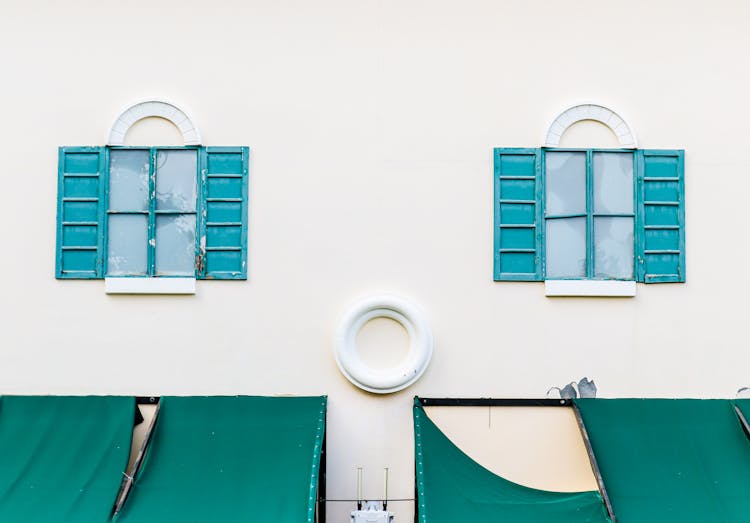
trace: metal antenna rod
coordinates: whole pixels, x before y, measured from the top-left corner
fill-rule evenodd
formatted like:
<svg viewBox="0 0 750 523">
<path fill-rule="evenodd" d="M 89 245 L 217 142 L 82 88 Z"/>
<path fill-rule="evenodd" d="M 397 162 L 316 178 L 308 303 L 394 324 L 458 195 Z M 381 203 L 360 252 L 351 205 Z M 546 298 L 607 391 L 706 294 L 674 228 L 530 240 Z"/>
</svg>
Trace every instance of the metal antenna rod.
<svg viewBox="0 0 750 523">
<path fill-rule="evenodd" d="M 387 510 L 388 496 L 388 484 L 389 468 L 387 467 L 385 468 L 384 469 L 384 494 L 383 511 Z"/>
<path fill-rule="evenodd" d="M 362 483 L 363 467 L 357 467 L 357 509 L 360 510 L 362 509 Z"/>
</svg>

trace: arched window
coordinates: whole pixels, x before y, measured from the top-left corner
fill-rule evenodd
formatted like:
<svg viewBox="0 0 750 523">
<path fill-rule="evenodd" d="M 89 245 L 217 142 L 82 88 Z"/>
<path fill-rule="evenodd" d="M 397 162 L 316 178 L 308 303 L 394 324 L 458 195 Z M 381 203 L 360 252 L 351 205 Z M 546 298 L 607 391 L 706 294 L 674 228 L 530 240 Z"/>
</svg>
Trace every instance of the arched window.
<svg viewBox="0 0 750 523">
<path fill-rule="evenodd" d="M 148 101 L 131 105 L 119 115 L 110 129 L 108 145 L 101 147 L 60 147 L 59 173 L 57 278 L 105 278 L 107 293 L 194 293 L 196 279 L 246 279 L 248 149 L 244 147 L 203 147 L 197 127 L 185 112 L 172 104 L 160 101 Z M 126 136 L 133 125 L 142 120 L 155 117 L 169 121 L 179 130 L 183 142 L 181 146 L 125 145 Z"/>
<path fill-rule="evenodd" d="M 635 282 L 684 282 L 684 213 L 683 150 L 660 151 L 637 149 L 635 134 L 625 120 L 611 110 L 599 105 L 587 104 L 571 107 L 556 117 L 546 132 L 544 147 L 532 149 L 495 149 L 495 280 L 546 281 L 547 295 L 635 295 Z M 607 149 L 559 147 L 562 137 L 571 126 L 581 121 L 595 121 L 609 127 L 621 146 Z"/>
</svg>

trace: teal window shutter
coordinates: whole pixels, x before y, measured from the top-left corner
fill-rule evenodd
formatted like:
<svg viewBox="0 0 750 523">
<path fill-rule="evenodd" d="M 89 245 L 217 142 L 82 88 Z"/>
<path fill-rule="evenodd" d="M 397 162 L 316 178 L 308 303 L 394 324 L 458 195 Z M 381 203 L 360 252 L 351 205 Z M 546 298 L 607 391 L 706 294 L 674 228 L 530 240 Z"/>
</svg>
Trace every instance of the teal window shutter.
<svg viewBox="0 0 750 523">
<path fill-rule="evenodd" d="M 199 262 L 196 274 L 199 279 L 247 279 L 248 180 L 249 149 L 245 147 L 206 147 L 201 150 L 201 170 L 202 184 L 199 239 Z"/>
<path fill-rule="evenodd" d="M 56 263 L 56 278 L 90 279 L 103 277 L 106 178 L 107 153 L 105 147 L 60 147 L 58 165 L 58 197 Z"/>
<path fill-rule="evenodd" d="M 684 150 L 637 150 L 638 182 L 637 192 L 638 200 L 638 218 L 636 239 L 637 265 L 637 281 L 648 283 L 685 281 L 685 213 L 684 190 Z"/>
<path fill-rule="evenodd" d="M 539 281 L 543 279 L 543 228 L 542 210 L 543 192 L 541 172 L 541 149 L 497 148 L 494 154 L 495 217 L 494 244 L 494 280 L 499 281 L 509 280 L 522 281 Z"/>
</svg>

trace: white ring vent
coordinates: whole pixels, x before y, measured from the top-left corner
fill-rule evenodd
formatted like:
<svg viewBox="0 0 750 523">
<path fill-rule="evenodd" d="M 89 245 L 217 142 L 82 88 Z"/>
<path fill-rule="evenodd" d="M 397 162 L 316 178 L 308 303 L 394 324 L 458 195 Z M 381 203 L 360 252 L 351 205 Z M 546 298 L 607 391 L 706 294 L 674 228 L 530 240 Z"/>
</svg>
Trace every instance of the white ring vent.
<svg viewBox="0 0 750 523">
<path fill-rule="evenodd" d="M 380 295 L 365 299 L 356 304 L 347 312 L 340 325 L 336 334 L 334 352 L 339 368 L 346 378 L 358 387 L 367 391 L 380 394 L 391 393 L 404 389 L 419 379 L 426 369 L 432 356 L 433 342 L 431 329 L 421 310 L 415 305 L 403 299 L 390 295 Z M 367 322 L 376 318 L 388 318 L 399 322 L 406 330 L 410 339 L 409 351 L 405 358 L 393 367 L 385 369 L 374 369 L 364 363 L 356 349 L 356 335 Z"/>
<path fill-rule="evenodd" d="M 579 121 L 588 120 L 598 121 L 611 129 L 616 136 L 622 148 L 637 148 L 637 144 L 635 134 L 625 120 L 609 108 L 595 104 L 579 104 L 571 107 L 559 114 L 549 126 L 545 140 L 545 147 L 558 147 L 562 136 L 568 128 Z"/>
<path fill-rule="evenodd" d="M 181 109 L 170 103 L 157 100 L 150 100 L 137 103 L 123 110 L 116 119 L 109 132 L 108 145 L 117 146 L 122 146 L 126 135 L 131 126 L 142 119 L 150 117 L 157 117 L 165 119 L 174 124 L 180 131 L 183 137 L 184 145 L 201 145 L 200 133 L 190 117 Z"/>
</svg>

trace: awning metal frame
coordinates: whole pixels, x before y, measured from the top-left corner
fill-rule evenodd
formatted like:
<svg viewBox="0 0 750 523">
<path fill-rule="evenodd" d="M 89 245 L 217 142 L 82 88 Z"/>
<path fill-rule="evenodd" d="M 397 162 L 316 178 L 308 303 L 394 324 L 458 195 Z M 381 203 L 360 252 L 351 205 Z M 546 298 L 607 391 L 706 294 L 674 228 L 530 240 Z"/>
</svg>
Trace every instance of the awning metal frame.
<svg viewBox="0 0 750 523">
<path fill-rule="evenodd" d="M 616 523 L 617 520 L 606 489 L 590 440 L 589 436 L 579 409 L 575 402 L 570 401 L 587 451 L 592 470 L 596 478 L 600 493 L 607 509 L 610 518 L 612 523 Z"/>
<path fill-rule="evenodd" d="M 740 421 L 744 431 L 747 437 L 750 438 L 750 425 L 739 407 L 735 403 L 733 406 L 736 414 Z"/>
<path fill-rule="evenodd" d="M 154 428 L 159 414 L 160 404 L 158 397 L 138 397 L 136 400 L 136 409 L 138 405 L 147 404 L 156 404 L 156 409 L 145 434 L 144 439 L 134 462 L 131 475 L 123 472 L 124 477 L 115 504 L 112 515 L 112 519 L 121 511 L 130 491 L 143 463 L 144 458 L 152 437 Z"/>
<path fill-rule="evenodd" d="M 425 407 L 450 406 L 462 407 L 477 406 L 519 407 L 568 407 L 572 405 L 572 400 L 568 399 L 536 399 L 518 398 L 514 399 L 494 398 L 425 398 L 417 396 L 418 401 Z"/>
</svg>

